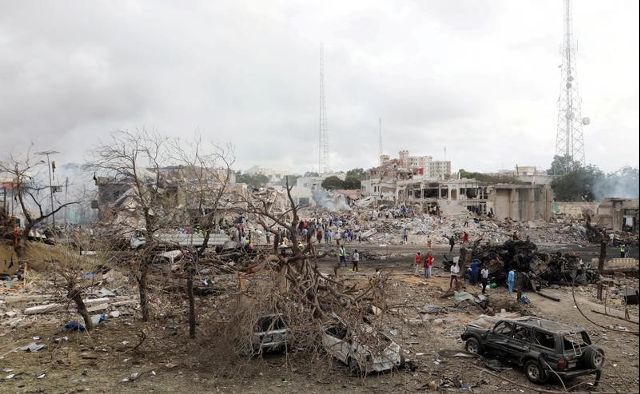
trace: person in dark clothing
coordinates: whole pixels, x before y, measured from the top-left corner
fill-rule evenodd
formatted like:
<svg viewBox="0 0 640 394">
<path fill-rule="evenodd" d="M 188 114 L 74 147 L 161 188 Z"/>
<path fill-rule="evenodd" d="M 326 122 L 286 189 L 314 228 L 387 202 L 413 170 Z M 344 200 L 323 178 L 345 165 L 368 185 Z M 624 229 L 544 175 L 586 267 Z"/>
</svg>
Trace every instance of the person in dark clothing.
<svg viewBox="0 0 640 394">
<path fill-rule="evenodd" d="M 455 239 L 453 235 L 449 237 L 450 252 L 452 252 L 453 249 L 455 244 Z"/>
</svg>

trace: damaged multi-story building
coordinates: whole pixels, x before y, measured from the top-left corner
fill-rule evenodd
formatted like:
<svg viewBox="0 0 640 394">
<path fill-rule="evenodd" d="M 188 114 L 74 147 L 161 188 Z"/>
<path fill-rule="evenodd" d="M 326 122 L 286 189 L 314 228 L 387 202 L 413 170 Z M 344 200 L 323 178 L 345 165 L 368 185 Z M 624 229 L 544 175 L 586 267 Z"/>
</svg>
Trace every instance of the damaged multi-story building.
<svg viewBox="0 0 640 394">
<path fill-rule="evenodd" d="M 423 212 L 435 212 L 440 211 L 450 215 L 463 213 L 469 211 L 492 215 L 500 219 L 508 218 L 521 221 L 536 220 L 549 220 L 552 213 L 551 205 L 553 198 L 552 190 L 548 184 L 539 184 L 534 182 L 518 181 L 511 183 L 495 183 L 481 182 L 475 179 L 450 179 L 451 163 L 447 162 L 437 164 L 441 170 L 420 170 L 422 164 L 435 162 L 428 157 L 412 158 L 407 151 L 401 151 L 398 159 L 384 160 L 381 165 L 367 171 L 367 179 L 362 182 L 361 190 L 363 197 L 373 197 L 377 200 L 420 207 Z"/>
<path fill-rule="evenodd" d="M 185 217 L 185 224 L 201 213 L 205 213 L 213 207 L 196 207 L 194 199 L 189 197 L 194 191 L 196 182 L 200 182 L 202 187 L 207 187 L 212 193 L 225 182 L 226 191 L 223 198 L 219 201 L 217 209 L 230 209 L 238 204 L 238 196 L 246 196 L 248 187 L 244 184 L 235 184 L 235 173 L 226 169 L 206 169 L 207 178 L 198 180 L 198 169 L 194 167 L 178 166 L 168 166 L 157 169 L 138 169 L 138 179 L 147 187 L 152 187 L 163 197 L 160 205 L 172 208 L 172 211 L 180 211 Z M 139 205 L 135 191 L 133 178 L 114 179 L 110 177 L 93 177 L 97 188 L 97 195 L 96 200 L 92 201 L 92 207 L 98 211 L 98 220 L 103 221 L 110 221 L 139 227 L 141 219 L 137 213 L 136 207 Z M 198 208 L 205 211 L 199 213 Z"/>
</svg>

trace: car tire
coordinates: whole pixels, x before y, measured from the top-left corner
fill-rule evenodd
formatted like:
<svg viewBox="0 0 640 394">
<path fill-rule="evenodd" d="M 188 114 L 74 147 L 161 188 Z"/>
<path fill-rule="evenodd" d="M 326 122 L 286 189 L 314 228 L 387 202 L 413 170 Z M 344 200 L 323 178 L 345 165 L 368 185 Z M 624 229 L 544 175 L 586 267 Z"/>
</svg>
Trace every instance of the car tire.
<svg viewBox="0 0 640 394">
<path fill-rule="evenodd" d="M 584 360 L 585 364 L 588 368 L 597 369 L 601 369 L 604 365 L 605 361 L 604 352 L 601 348 L 593 346 L 589 346 L 591 347 L 586 348 L 584 352 Z"/>
<path fill-rule="evenodd" d="M 529 380 L 534 383 L 539 384 L 546 382 L 547 378 L 547 373 L 539 362 L 535 360 L 530 359 L 525 362 L 524 366 L 524 370 L 526 375 Z"/>
<path fill-rule="evenodd" d="M 478 339 L 474 337 L 469 337 L 465 343 L 465 350 L 469 353 L 476 354 L 480 355 L 482 352 L 482 348 L 480 343 Z"/>
</svg>

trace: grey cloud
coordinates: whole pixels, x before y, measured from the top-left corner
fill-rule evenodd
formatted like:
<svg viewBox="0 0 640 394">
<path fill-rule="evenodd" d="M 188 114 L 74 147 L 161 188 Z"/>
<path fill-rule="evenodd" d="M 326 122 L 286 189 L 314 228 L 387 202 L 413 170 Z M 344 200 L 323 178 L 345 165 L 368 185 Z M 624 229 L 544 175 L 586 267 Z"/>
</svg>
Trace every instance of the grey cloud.
<svg viewBox="0 0 640 394">
<path fill-rule="evenodd" d="M 172 136 L 189 135 L 199 129 L 207 140 L 235 144 L 238 168 L 259 164 L 302 172 L 317 167 L 319 43 L 326 43 L 327 107 L 333 163 L 340 168 L 363 167 L 376 163 L 378 117 L 383 117 L 385 152 L 394 154 L 404 146 L 419 154 L 441 155 L 445 145 L 456 168 L 491 170 L 503 165 L 550 163 L 555 133 L 555 103 L 559 83 L 557 74 L 560 15 L 550 15 L 558 9 L 555 1 L 524 1 L 517 6 L 511 1 L 436 1 L 396 2 L 380 1 L 279 2 L 267 4 L 241 1 L 191 2 L 188 7 L 171 1 L 108 2 L 0 2 L 0 130 L 4 145 L 19 151 L 27 141 L 63 152 L 65 160 L 81 162 L 87 149 L 112 130 L 149 127 Z M 617 84 L 598 85 L 584 93 L 583 102 L 594 122 L 584 136 L 597 164 L 611 171 L 624 164 L 637 165 L 637 148 L 624 155 L 610 155 L 613 145 L 599 144 L 595 137 L 607 128 L 619 138 L 637 138 L 638 123 L 637 92 Z M 598 34 L 588 34 L 591 53 L 604 45 L 624 45 L 609 36 L 622 28 L 607 30 L 608 24 L 619 24 L 626 4 L 610 6 L 608 21 L 588 13 L 600 7 L 596 2 L 580 2 L 583 31 L 589 17 L 599 21 Z M 593 56 L 579 59 L 580 77 L 602 78 L 603 59 Z M 625 73 L 637 69 L 637 49 L 626 57 L 613 50 L 606 59 Z M 600 94 L 632 105 L 602 106 L 594 98 Z M 526 19 L 518 24 L 520 6 L 527 12 Z M 625 22 L 637 30 L 637 15 Z"/>
</svg>

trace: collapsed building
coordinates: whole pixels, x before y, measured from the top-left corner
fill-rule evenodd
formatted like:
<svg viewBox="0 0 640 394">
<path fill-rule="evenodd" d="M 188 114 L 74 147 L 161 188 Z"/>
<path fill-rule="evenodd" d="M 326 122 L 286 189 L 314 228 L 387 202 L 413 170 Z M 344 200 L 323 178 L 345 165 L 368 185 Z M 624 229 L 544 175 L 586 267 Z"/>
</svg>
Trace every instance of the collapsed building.
<svg viewBox="0 0 640 394">
<path fill-rule="evenodd" d="M 227 179 L 226 169 L 207 169 L 208 176 L 206 180 L 197 180 L 196 168 L 181 166 L 170 166 L 157 169 L 137 169 L 138 181 L 148 188 L 152 188 L 161 197 L 150 214 L 162 217 L 169 215 L 174 216 L 173 223 L 181 223 L 185 226 L 192 226 L 197 224 L 200 217 L 214 209 L 224 212 L 236 210 L 240 208 L 247 195 L 247 184 L 236 184 L 234 173 L 230 171 Z M 94 176 L 94 180 L 97 187 L 96 199 L 92 201 L 92 207 L 98 212 L 97 216 L 100 222 L 118 225 L 131 229 L 138 229 L 144 227 L 139 208 L 140 204 L 139 197 L 136 192 L 134 178 L 123 178 L 117 179 L 110 177 Z M 215 208 L 206 204 L 200 207 L 192 196 L 196 187 L 207 187 L 213 194 L 216 189 L 223 186 L 227 189 Z M 201 182 L 201 186 L 195 186 L 196 182 Z"/>
<path fill-rule="evenodd" d="M 450 179 L 450 162 L 443 167 L 443 171 L 425 171 L 418 166 L 427 163 L 434 165 L 434 161 L 411 159 L 407 151 L 400 151 L 400 159 L 384 160 L 381 165 L 366 171 L 367 179 L 362 181 L 361 192 L 363 197 L 373 197 L 374 202 L 417 206 L 423 212 L 443 213 L 448 216 L 465 214 L 467 211 L 494 216 L 499 219 L 510 219 L 519 221 L 550 220 L 552 213 L 553 193 L 548 183 L 517 181 L 510 183 L 494 183 L 482 182 L 475 179 Z"/>
</svg>

